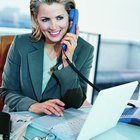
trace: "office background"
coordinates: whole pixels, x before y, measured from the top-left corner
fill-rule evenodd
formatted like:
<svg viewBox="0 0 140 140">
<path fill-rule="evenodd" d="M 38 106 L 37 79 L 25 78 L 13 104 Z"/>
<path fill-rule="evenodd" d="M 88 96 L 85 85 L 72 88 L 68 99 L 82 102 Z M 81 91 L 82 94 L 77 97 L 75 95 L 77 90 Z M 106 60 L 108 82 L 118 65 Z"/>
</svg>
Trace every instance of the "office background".
<svg viewBox="0 0 140 140">
<path fill-rule="evenodd" d="M 134 1 L 126 0 L 108 0 L 104 1 L 100 0 L 75 0 L 78 8 L 80 12 L 79 15 L 79 21 L 80 31 L 86 32 L 88 34 L 96 33 L 101 35 L 101 39 L 98 57 L 97 69 L 97 73 L 96 78 L 94 82 L 102 89 L 108 87 L 116 85 L 134 80 L 140 80 L 139 52 L 140 46 L 140 7 L 139 9 L 140 1 L 138 0 L 132 0 Z M 29 5 L 29 0 L 13 0 L 7 3 L 6 1 L 0 0 L 0 35 L 10 35 L 28 32 L 30 32 L 30 28 Z M 138 99 L 138 93 L 137 93 L 133 98 Z M 91 97 L 88 97 L 89 102 L 91 99 Z"/>
<path fill-rule="evenodd" d="M 84 31 L 91 32 L 97 32 L 102 34 L 102 37 L 107 38 L 117 39 L 136 40 L 140 41 L 140 15 L 140 7 L 139 9 L 140 1 L 138 0 L 104 0 L 106 1 L 100 0 L 75 0 L 77 4 L 77 8 L 78 8 L 80 12 L 80 17 L 79 15 L 80 20 L 79 21 L 80 29 Z"/>
<path fill-rule="evenodd" d="M 79 23 L 80 29 L 81 31 L 97 33 L 101 33 L 103 38 L 121 39 L 132 40 L 138 40 L 139 42 L 140 34 L 140 7 L 139 9 L 140 1 L 138 0 L 122 0 L 124 1 L 118 0 L 108 0 L 104 1 L 100 0 L 86 0 L 88 1 L 80 0 L 75 0 L 76 2 L 77 8 L 78 8 L 80 12 L 79 17 Z M 23 26 L 27 28 L 29 28 L 29 16 L 28 18 L 29 12 L 29 8 L 28 8 L 30 0 L 14 0 L 7 2 L 3 0 L 0 0 L 1 7 L 0 8 L 0 27 L 2 27 L 2 21 L 4 21 L 7 23 L 3 26 L 11 26 L 13 23 L 13 19 L 15 25 L 20 27 Z"/>
</svg>

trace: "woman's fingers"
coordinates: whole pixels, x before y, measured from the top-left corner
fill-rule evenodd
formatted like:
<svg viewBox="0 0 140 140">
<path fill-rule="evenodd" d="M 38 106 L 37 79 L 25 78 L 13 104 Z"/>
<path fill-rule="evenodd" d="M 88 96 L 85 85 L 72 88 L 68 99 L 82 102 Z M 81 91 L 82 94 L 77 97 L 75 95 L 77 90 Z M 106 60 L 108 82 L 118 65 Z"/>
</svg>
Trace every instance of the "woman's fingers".
<svg viewBox="0 0 140 140">
<path fill-rule="evenodd" d="M 51 106 L 47 106 L 44 111 L 44 113 L 48 114 L 49 115 L 53 114 L 57 116 L 63 116 L 63 112 L 59 109 Z"/>
<path fill-rule="evenodd" d="M 64 107 L 65 106 L 64 102 L 60 101 L 62 100 L 56 99 L 51 100 L 52 102 L 60 106 Z"/>
<path fill-rule="evenodd" d="M 44 104 L 46 108 L 46 110 L 50 111 L 51 113 L 56 115 L 57 116 L 63 116 L 64 105 L 65 105 L 63 102 L 57 99 L 52 99 L 54 100 L 51 100 L 44 102 Z"/>
<path fill-rule="evenodd" d="M 57 116 L 63 116 L 64 105 L 65 105 L 63 102 L 57 99 L 52 99 L 54 100 L 49 100 L 42 103 L 36 103 L 31 105 L 29 109 L 30 112 L 33 112 L 38 114 L 43 113 L 50 115 L 53 114 Z"/>
</svg>

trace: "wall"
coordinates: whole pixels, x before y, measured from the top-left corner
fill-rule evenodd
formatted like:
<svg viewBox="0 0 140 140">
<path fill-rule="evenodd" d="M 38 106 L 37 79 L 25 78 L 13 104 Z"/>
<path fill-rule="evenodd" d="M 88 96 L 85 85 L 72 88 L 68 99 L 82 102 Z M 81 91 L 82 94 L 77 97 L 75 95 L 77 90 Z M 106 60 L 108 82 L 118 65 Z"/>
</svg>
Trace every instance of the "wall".
<svg viewBox="0 0 140 140">
<path fill-rule="evenodd" d="M 76 2 L 77 7 L 79 10 L 79 22 L 80 30 L 83 31 L 102 34 L 102 38 L 109 38 L 132 40 L 136 40 L 140 41 L 140 5 L 140 0 L 75 0 Z M 4 7 L 9 4 L 9 9 L 14 7 L 18 7 L 16 9 L 21 11 L 16 13 L 29 13 L 29 4 L 30 0 L 12 0 L 14 1 L 8 3 L 3 0 L 0 0 L 1 5 L 0 10 L 0 12 L 4 13 L 6 12 L 2 12 L 3 7 Z M 9 11 L 8 14 L 9 16 Z"/>
<path fill-rule="evenodd" d="M 80 17 L 79 22 L 80 30 L 90 32 L 94 32 L 101 33 L 103 38 L 110 38 L 132 40 L 136 40 L 140 41 L 140 0 L 104 0 L 106 1 L 100 0 L 75 0 L 78 8 L 80 12 L 79 11 Z"/>
</svg>

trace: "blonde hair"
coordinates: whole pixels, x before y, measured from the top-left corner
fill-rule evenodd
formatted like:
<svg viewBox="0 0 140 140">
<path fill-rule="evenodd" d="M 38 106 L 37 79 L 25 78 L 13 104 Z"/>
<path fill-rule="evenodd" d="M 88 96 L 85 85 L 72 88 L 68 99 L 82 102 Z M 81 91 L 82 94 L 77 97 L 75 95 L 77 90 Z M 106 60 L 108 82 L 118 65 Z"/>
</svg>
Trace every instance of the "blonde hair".
<svg viewBox="0 0 140 140">
<path fill-rule="evenodd" d="M 31 0 L 30 3 L 30 12 L 31 16 L 32 28 L 32 37 L 34 40 L 35 41 L 39 41 L 42 36 L 42 31 L 41 33 L 40 28 L 37 22 L 35 17 L 37 16 L 38 12 L 39 5 L 43 3 L 46 3 L 50 5 L 54 3 L 64 4 L 62 5 L 64 5 L 67 12 L 68 12 L 68 14 L 70 9 L 74 9 L 76 6 L 75 2 L 73 1 L 75 0 Z"/>
</svg>

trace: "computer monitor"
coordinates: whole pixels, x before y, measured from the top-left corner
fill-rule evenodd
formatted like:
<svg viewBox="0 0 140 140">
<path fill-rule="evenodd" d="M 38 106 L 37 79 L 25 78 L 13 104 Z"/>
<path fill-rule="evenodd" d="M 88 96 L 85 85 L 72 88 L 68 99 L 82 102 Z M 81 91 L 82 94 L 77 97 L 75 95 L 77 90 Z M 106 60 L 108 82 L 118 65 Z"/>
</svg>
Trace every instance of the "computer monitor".
<svg viewBox="0 0 140 140">
<path fill-rule="evenodd" d="M 112 40 L 102 39 L 100 45 L 98 57 L 97 67 L 97 71 L 95 76 L 94 79 L 94 84 L 100 88 L 100 89 L 104 89 L 115 86 L 132 81 L 137 80 L 140 82 L 140 42 L 133 41 L 119 40 Z M 136 99 L 136 100 L 140 98 L 139 95 L 139 85 L 138 87 L 133 95 L 131 99 Z M 98 94 L 98 93 L 96 90 L 93 90 L 92 104 Z"/>
</svg>

